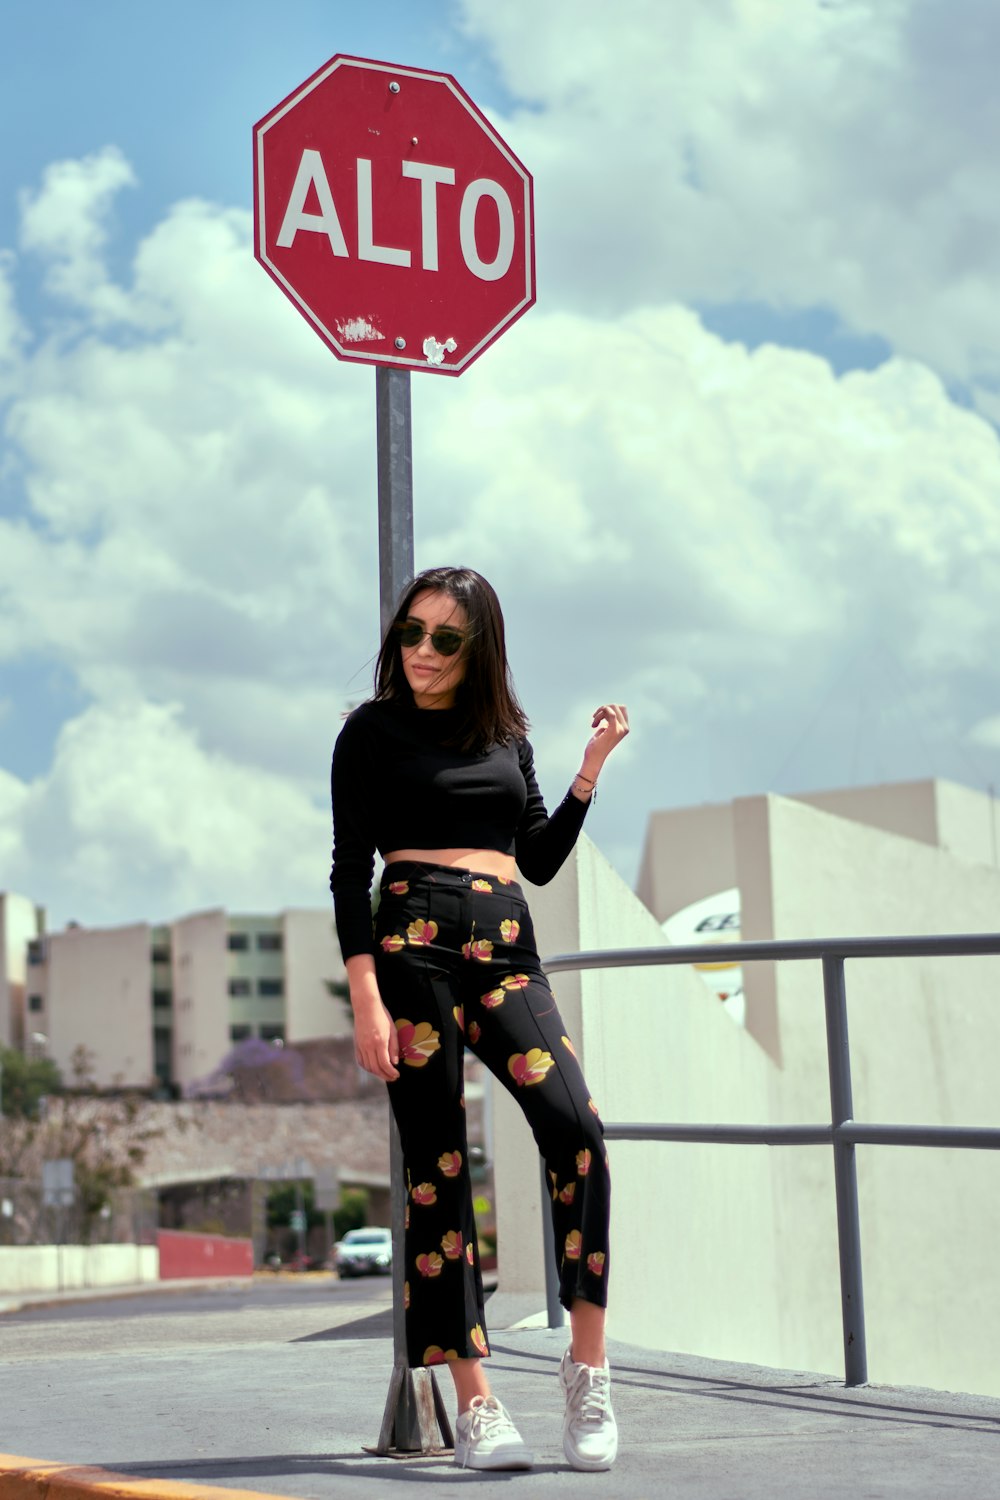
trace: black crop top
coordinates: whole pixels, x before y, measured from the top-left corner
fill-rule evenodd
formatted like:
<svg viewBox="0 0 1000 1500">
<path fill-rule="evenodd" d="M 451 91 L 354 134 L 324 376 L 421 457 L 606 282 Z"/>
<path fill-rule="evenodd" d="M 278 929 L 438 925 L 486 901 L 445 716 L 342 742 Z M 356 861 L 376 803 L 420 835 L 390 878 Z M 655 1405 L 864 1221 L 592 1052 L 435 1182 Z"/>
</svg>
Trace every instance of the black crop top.
<svg viewBox="0 0 1000 1500">
<path fill-rule="evenodd" d="M 370 895 L 376 850 L 457 848 L 488 849 L 514 855 L 521 873 L 534 884 L 544 884 L 553 878 L 575 845 L 589 804 L 569 793 L 549 817 L 535 779 L 532 748 L 526 738 L 477 753 L 462 752 L 440 743 L 458 727 L 456 710 L 422 710 L 409 703 L 384 701 L 363 703 L 346 720 L 334 747 L 331 779 L 334 832 L 333 863 L 330 882 L 343 958 L 374 951 Z"/>
</svg>

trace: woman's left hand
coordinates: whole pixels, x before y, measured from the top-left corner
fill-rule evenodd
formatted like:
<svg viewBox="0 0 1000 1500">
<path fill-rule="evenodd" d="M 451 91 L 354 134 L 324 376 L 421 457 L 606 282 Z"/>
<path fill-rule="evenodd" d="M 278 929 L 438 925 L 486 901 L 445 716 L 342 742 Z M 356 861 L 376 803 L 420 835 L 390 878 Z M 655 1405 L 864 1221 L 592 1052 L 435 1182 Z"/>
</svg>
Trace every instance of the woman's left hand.
<svg viewBox="0 0 1000 1500">
<path fill-rule="evenodd" d="M 629 723 L 628 710 L 624 704 L 601 704 L 594 714 L 592 722 L 595 732 L 584 751 L 583 764 L 584 774 L 592 773 L 595 777 L 612 751 L 629 733 Z"/>
</svg>

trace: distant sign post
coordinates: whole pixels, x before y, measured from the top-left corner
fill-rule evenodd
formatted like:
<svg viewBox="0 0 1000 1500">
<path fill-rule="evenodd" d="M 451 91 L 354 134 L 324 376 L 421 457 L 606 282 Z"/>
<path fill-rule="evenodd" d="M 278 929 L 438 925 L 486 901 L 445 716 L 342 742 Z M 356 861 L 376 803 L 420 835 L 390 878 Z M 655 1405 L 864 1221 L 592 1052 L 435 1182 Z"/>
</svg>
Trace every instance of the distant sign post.
<svg viewBox="0 0 1000 1500">
<path fill-rule="evenodd" d="M 74 1164 L 72 1159 L 49 1159 L 42 1162 L 42 1177 L 43 1205 L 53 1207 L 72 1207 L 75 1201 L 75 1183 Z"/>
<path fill-rule="evenodd" d="M 532 180 L 526 169 L 451 75 L 337 54 L 254 125 L 254 256 L 339 359 L 376 365 L 378 512 L 381 623 L 383 634 L 391 622 L 399 596 L 414 572 L 410 370 L 457 376 L 464 372 L 535 300 Z M 403 1319 L 403 1221 L 405 1197 L 398 1132 L 391 1125 L 391 1154 L 395 1363 L 376 1452 L 430 1451 L 451 1439 L 450 1426 L 431 1370 L 408 1370 Z"/>
<path fill-rule="evenodd" d="M 59 1209 L 63 1211 L 73 1207 L 76 1198 L 75 1171 L 72 1158 L 45 1159 L 42 1163 L 42 1196 L 44 1206 Z M 65 1221 L 65 1213 L 61 1211 L 57 1217 L 57 1286 L 59 1291 L 63 1291 L 63 1248 Z"/>
</svg>

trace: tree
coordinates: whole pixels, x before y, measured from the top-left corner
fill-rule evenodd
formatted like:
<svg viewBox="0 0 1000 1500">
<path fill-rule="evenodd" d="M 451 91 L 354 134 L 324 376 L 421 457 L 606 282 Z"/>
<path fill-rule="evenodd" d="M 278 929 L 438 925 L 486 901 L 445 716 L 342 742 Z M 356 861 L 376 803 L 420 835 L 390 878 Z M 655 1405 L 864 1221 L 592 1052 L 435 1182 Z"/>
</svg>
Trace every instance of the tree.
<svg viewBox="0 0 1000 1500">
<path fill-rule="evenodd" d="M 54 1094 L 50 1088 L 47 1107 L 40 1111 L 36 1098 L 34 1115 L 18 1115 L 3 1122 L 0 1131 L 0 1177 L 40 1185 L 43 1161 L 68 1160 L 72 1161 L 76 1202 L 63 1230 L 83 1244 L 91 1242 L 101 1216 L 111 1208 L 116 1191 L 134 1187 L 150 1142 L 165 1132 L 146 1123 L 146 1102 L 135 1094 L 101 1095 L 92 1079 L 92 1055 L 82 1046 L 72 1056 L 73 1089 Z M 38 1225 L 26 1227 L 33 1237 Z"/>
<path fill-rule="evenodd" d="M 333 1211 L 334 1232 L 337 1239 L 342 1239 L 350 1229 L 367 1226 L 370 1195 L 366 1188 L 348 1188 L 343 1191 L 340 1206 Z"/>
<path fill-rule="evenodd" d="M 342 1192 L 340 1205 L 332 1213 L 334 1232 L 339 1240 L 349 1229 L 363 1227 L 367 1224 L 370 1194 L 365 1188 L 348 1188 Z M 269 1190 L 267 1197 L 267 1225 L 272 1228 L 290 1228 L 291 1214 L 298 1204 L 297 1185 L 291 1182 L 282 1182 Z M 323 1225 L 326 1216 L 314 1206 L 314 1183 L 307 1178 L 299 1185 L 308 1229 Z"/>
<path fill-rule="evenodd" d="M 291 1099 L 302 1097 L 304 1072 L 302 1056 L 293 1048 L 251 1036 L 235 1044 L 212 1073 L 192 1084 L 187 1092 L 193 1097 L 224 1098 L 234 1102 L 247 1103 L 272 1099 Z"/>
<path fill-rule="evenodd" d="M 352 1024 L 354 1019 L 350 998 L 350 987 L 346 976 L 338 980 L 325 979 L 323 983 L 329 995 L 342 1004 Z M 372 895 L 373 920 L 378 907 L 379 895 L 377 884 Z M 335 923 L 332 928 L 334 935 L 334 940 L 338 941 Z"/>
<path fill-rule="evenodd" d="M 267 1227 L 289 1228 L 292 1212 L 297 1208 L 300 1198 L 306 1217 L 306 1227 L 310 1229 L 325 1222 L 323 1216 L 314 1206 L 314 1187 L 312 1181 L 307 1179 L 300 1183 L 282 1182 L 269 1190 L 267 1196 Z"/>
<path fill-rule="evenodd" d="M 327 980 L 323 981 L 329 995 L 340 1002 L 344 1007 L 348 1016 L 353 1024 L 353 1010 L 350 999 L 350 990 L 349 983 L 345 980 Z"/>
<path fill-rule="evenodd" d="M 14 1118 L 34 1119 L 38 1117 L 40 1099 L 62 1092 L 63 1084 L 60 1071 L 50 1058 L 30 1058 L 20 1052 L 0 1046 L 0 1114 Z"/>
</svg>

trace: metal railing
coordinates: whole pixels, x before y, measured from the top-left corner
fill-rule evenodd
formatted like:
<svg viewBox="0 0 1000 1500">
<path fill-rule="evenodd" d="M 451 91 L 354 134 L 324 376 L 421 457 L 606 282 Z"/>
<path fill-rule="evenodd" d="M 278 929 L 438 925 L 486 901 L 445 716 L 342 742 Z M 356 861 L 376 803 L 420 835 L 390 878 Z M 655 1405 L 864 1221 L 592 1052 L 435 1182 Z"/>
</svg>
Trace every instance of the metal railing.
<svg viewBox="0 0 1000 1500">
<path fill-rule="evenodd" d="M 542 960 L 547 973 L 626 967 L 700 964 L 723 953 L 728 964 L 817 960 L 822 964 L 831 1109 L 831 1123 L 777 1125 L 621 1123 L 604 1124 L 606 1140 L 637 1140 L 754 1145 L 831 1145 L 833 1150 L 846 1386 L 867 1383 L 867 1355 L 855 1149 L 858 1144 L 1000 1150 L 1000 1128 L 960 1127 L 864 1123 L 854 1121 L 844 965 L 847 959 L 905 958 L 1000 955 L 1000 934 L 961 935 L 773 941 L 604 950 L 558 955 Z M 550 1328 L 563 1322 L 547 1202 L 549 1196 L 543 1167 L 543 1223 L 546 1227 L 546 1294 Z"/>
</svg>

